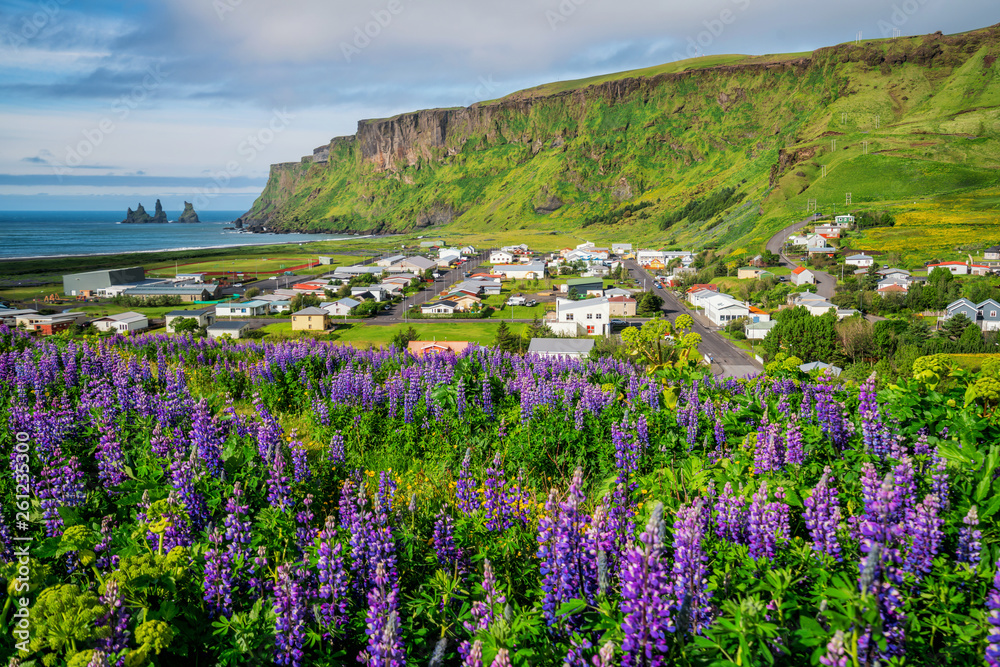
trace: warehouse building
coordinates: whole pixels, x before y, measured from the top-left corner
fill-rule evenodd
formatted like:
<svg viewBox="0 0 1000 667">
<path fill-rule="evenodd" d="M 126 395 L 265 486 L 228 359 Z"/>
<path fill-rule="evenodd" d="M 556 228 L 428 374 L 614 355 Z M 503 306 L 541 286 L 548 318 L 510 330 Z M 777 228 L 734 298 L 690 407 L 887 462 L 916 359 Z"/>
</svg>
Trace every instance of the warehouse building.
<svg viewBox="0 0 1000 667">
<path fill-rule="evenodd" d="M 145 280 L 145 272 L 141 266 L 121 269 L 110 269 L 63 275 L 64 295 L 76 296 L 83 291 L 94 292 L 117 285 L 123 285 L 139 283 Z"/>
<path fill-rule="evenodd" d="M 208 301 L 216 296 L 218 291 L 218 285 L 205 285 L 201 286 L 152 286 L 136 287 L 125 290 L 123 294 L 127 296 L 132 296 L 145 299 L 166 296 L 178 297 L 181 301 L 186 302 Z"/>
</svg>

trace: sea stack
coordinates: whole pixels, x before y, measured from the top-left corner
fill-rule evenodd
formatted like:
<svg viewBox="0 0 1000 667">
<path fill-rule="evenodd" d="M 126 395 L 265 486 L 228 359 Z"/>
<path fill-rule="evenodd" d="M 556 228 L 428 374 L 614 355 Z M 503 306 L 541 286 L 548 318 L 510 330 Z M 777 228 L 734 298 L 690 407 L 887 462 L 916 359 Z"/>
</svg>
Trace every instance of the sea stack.
<svg viewBox="0 0 1000 667">
<path fill-rule="evenodd" d="M 121 222 L 124 224 L 139 224 L 162 223 L 167 223 L 168 221 L 159 199 L 156 199 L 155 212 L 152 217 L 147 213 L 141 203 L 140 203 L 134 213 L 130 207 L 127 211 L 126 219 Z"/>
<path fill-rule="evenodd" d="M 191 203 L 189 202 L 184 202 L 184 210 L 179 218 L 177 222 L 182 223 L 199 223 L 200 220 Z"/>
</svg>

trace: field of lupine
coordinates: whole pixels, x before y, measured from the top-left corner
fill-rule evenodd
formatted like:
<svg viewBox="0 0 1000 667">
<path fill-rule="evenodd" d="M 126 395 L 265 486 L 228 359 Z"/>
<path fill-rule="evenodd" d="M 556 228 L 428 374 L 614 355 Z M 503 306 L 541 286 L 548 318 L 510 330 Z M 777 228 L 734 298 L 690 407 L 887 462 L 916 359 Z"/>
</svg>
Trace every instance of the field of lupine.
<svg viewBox="0 0 1000 667">
<path fill-rule="evenodd" d="M 575 362 L 524 358 L 483 348 L 420 360 L 397 351 L 363 351 L 313 341 L 267 344 L 146 335 L 54 344 L 0 327 L 0 447 L 8 464 L 0 482 L 0 578 L 6 586 L 0 652 L 19 665 L 539 665 L 996 665 L 1000 655 L 999 428 L 990 402 L 965 400 L 969 374 L 877 391 L 873 382 L 849 388 L 827 380 L 687 378 L 614 360 Z"/>
</svg>

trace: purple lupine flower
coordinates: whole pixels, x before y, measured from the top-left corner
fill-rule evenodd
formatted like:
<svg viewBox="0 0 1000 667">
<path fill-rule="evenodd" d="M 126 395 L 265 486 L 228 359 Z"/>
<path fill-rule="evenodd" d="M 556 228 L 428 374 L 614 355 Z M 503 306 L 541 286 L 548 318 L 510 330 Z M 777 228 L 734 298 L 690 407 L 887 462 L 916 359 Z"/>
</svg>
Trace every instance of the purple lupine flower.
<svg viewBox="0 0 1000 667">
<path fill-rule="evenodd" d="M 186 511 L 194 529 L 198 531 L 208 523 L 209 514 L 203 495 L 195 489 L 199 478 L 199 472 L 194 458 L 197 452 L 192 448 L 190 456 L 184 456 L 179 449 L 175 451 L 169 467 L 171 483 Z"/>
<path fill-rule="evenodd" d="M 191 439 L 192 447 L 196 452 L 211 475 L 217 478 L 223 474 L 222 447 L 223 439 L 217 421 L 211 413 L 206 400 L 201 398 L 196 405 L 192 417 Z"/>
<path fill-rule="evenodd" d="M 494 660 L 491 664 L 491 667 L 512 667 L 508 650 L 507 648 L 500 648 L 495 656 Z"/>
<path fill-rule="evenodd" d="M 942 514 L 950 509 L 950 490 L 948 481 L 949 477 L 946 461 L 935 453 L 932 459 L 934 463 L 931 475 L 932 479 L 931 486 L 931 491 L 939 501 L 938 511 Z"/>
<path fill-rule="evenodd" d="M 803 448 L 801 428 L 797 422 L 793 420 L 788 423 L 785 435 L 785 463 L 788 465 L 799 465 L 805 462 L 805 456 Z"/>
<path fill-rule="evenodd" d="M 993 580 L 993 586 L 988 593 L 986 598 L 987 620 L 989 627 L 989 633 L 987 637 L 987 647 L 985 651 L 985 659 L 990 667 L 1000 667 L 1000 559 L 996 565 L 996 573 Z"/>
<path fill-rule="evenodd" d="M 893 475 L 895 482 L 895 490 L 897 510 L 893 517 L 895 521 L 900 521 L 914 508 L 916 493 L 916 487 L 915 472 L 910 458 L 906 456 L 893 469 Z"/>
<path fill-rule="evenodd" d="M 930 573 L 933 560 L 939 551 L 943 538 L 941 530 L 944 521 L 937 516 L 937 501 L 932 495 L 928 495 L 923 502 L 908 511 L 905 520 L 905 532 L 910 541 L 910 548 L 904 566 L 904 570 L 916 574 L 919 578 Z"/>
<path fill-rule="evenodd" d="M 959 528 L 959 532 L 956 559 L 958 563 L 965 563 L 975 568 L 981 560 L 981 541 L 982 531 L 978 529 L 979 521 L 976 506 L 971 506 L 963 521 L 963 526 Z"/>
<path fill-rule="evenodd" d="M 586 543 L 590 517 L 581 509 L 586 499 L 582 491 L 582 469 L 578 467 L 575 471 L 565 499 L 558 503 L 556 490 L 551 491 L 546 508 L 546 514 L 540 519 L 537 554 L 541 564 L 541 587 L 544 593 L 542 605 L 544 617 L 550 627 L 563 619 L 557 613 L 557 609 L 564 603 L 574 599 L 580 599 L 592 603 L 596 584 L 596 564 L 588 557 Z"/>
<path fill-rule="evenodd" d="M 110 654 L 115 654 L 127 647 L 128 643 L 128 616 L 123 606 L 123 599 L 120 593 L 117 579 L 109 579 L 105 584 L 105 591 L 100 597 L 102 603 L 108 610 L 99 622 L 99 626 L 107 629 L 107 634 L 98 642 L 101 648 Z"/>
<path fill-rule="evenodd" d="M 251 538 L 251 523 L 247 516 L 249 508 L 247 504 L 242 504 L 244 494 L 240 482 L 236 482 L 232 492 L 226 503 L 226 515 L 224 519 L 225 537 L 229 544 L 229 549 L 235 557 L 243 561 L 248 557 Z"/>
<path fill-rule="evenodd" d="M 459 473 L 459 477 L 456 486 L 457 506 L 467 517 L 478 511 L 480 505 L 480 500 L 476 489 L 477 483 L 471 472 L 471 448 L 467 448 L 463 460 Z"/>
<path fill-rule="evenodd" d="M 674 525 L 674 538 L 673 595 L 677 612 L 677 625 L 679 629 L 700 633 L 711 623 L 711 615 L 709 603 L 712 593 L 707 590 L 708 579 L 707 557 L 702 543 L 705 531 L 705 515 L 701 499 L 692 505 L 683 505 L 678 511 Z"/>
<path fill-rule="evenodd" d="M 287 563 L 278 566 L 274 595 L 273 610 L 276 617 L 274 658 L 277 665 L 300 667 L 304 664 L 304 649 L 306 638 L 306 617 L 308 597 L 301 580 L 301 574 L 297 566 Z"/>
<path fill-rule="evenodd" d="M 768 502 L 768 492 L 766 482 L 762 482 L 758 490 L 754 495 L 748 513 L 748 536 L 749 556 L 754 559 L 774 557 L 778 539 L 789 537 L 788 512 L 789 506 L 779 500 L 783 497 L 783 487 L 777 487 L 775 494 L 776 501 Z"/>
<path fill-rule="evenodd" d="M 110 667 L 110 665 L 107 654 L 103 651 L 98 649 L 93 651 L 86 667 Z M 20 662 L 14 662 L 17 658 L 12 658 L 11 664 L 9 662 L 9 667 L 19 666 Z"/>
<path fill-rule="evenodd" d="M 481 630 L 488 630 L 497 615 L 497 609 L 506 603 L 506 596 L 498 587 L 490 560 L 488 558 L 483 561 L 484 572 L 481 587 L 483 591 L 483 600 L 474 602 L 471 608 L 472 621 L 463 621 L 463 625 L 471 634 Z"/>
<path fill-rule="evenodd" d="M 745 507 L 745 499 L 734 494 L 731 483 L 727 482 L 715 503 L 716 519 L 716 532 L 720 538 L 734 543 L 741 544 L 745 543 L 747 514 Z"/>
<path fill-rule="evenodd" d="M 327 452 L 327 461 L 334 465 L 341 465 L 345 463 L 346 457 L 345 441 L 343 436 L 339 430 L 334 432 L 329 444 Z"/>
<path fill-rule="evenodd" d="M 285 461 L 279 444 L 275 449 L 273 462 L 268 471 L 268 500 L 272 506 L 283 512 L 290 510 L 293 505 L 288 477 L 284 475 L 285 469 Z"/>
<path fill-rule="evenodd" d="M 398 584 L 389 580 L 384 563 L 380 561 L 375 567 L 374 587 L 368 594 L 369 607 L 366 633 L 368 637 L 367 649 L 358 656 L 358 661 L 369 667 L 400 667 L 406 664 L 406 655 L 402 639 L 398 613 Z"/>
<path fill-rule="evenodd" d="M 311 508 L 313 501 L 313 497 L 310 493 L 303 500 L 303 509 L 295 514 L 296 526 L 296 541 L 300 550 L 304 551 L 305 547 L 313 541 L 317 531 L 312 525 L 315 515 Z"/>
<path fill-rule="evenodd" d="M 482 641 L 477 639 L 469 645 L 467 641 L 460 647 L 460 651 L 464 656 L 462 663 L 462 667 L 483 667 L 482 658 Z"/>
<path fill-rule="evenodd" d="M 260 599 L 268 597 L 271 593 L 273 587 L 272 580 L 267 571 L 268 565 L 266 548 L 260 545 L 247 572 L 247 584 L 256 599 Z"/>
<path fill-rule="evenodd" d="M 615 651 L 615 645 L 613 641 L 608 641 L 591 660 L 592 667 L 613 667 L 613 662 Z"/>
<path fill-rule="evenodd" d="M 318 598 L 322 600 L 319 610 L 319 617 L 327 638 L 333 637 L 347 622 L 348 590 L 348 579 L 344 566 L 342 551 L 342 544 L 336 541 L 336 520 L 331 516 L 327 516 L 324 529 L 319 535 L 318 559 L 317 566 L 319 587 Z"/>
<path fill-rule="evenodd" d="M 601 503 L 596 506 L 591 517 L 587 533 L 587 556 L 594 563 L 596 570 L 597 593 L 604 596 L 609 590 L 612 577 L 616 577 L 620 560 L 620 551 L 615 532 L 612 528 L 608 513 L 610 506 L 606 496 Z"/>
<path fill-rule="evenodd" d="M 119 430 L 116 424 L 101 421 L 98 425 L 100 440 L 94 455 L 98 462 L 98 478 L 103 486 L 108 489 L 112 489 L 123 483 L 127 478 L 124 471 L 124 457 L 119 439 Z"/>
<path fill-rule="evenodd" d="M 827 652 L 819 660 L 820 664 L 826 667 L 847 667 L 848 662 L 848 658 L 844 642 L 845 638 L 842 630 L 837 630 L 827 645 Z"/>
<path fill-rule="evenodd" d="M 755 474 L 771 471 L 778 471 L 783 469 L 785 461 L 785 446 L 779 431 L 779 425 L 769 421 L 766 411 L 757 431 L 757 443 L 755 448 L 753 469 Z"/>
<path fill-rule="evenodd" d="M 453 520 L 445 504 L 436 516 L 433 531 L 433 541 L 435 554 L 439 565 L 453 571 L 464 572 L 467 567 L 467 559 L 461 548 L 455 544 Z"/>
<path fill-rule="evenodd" d="M 873 640 L 871 628 L 867 628 L 860 637 L 858 643 L 858 656 L 864 656 L 865 665 L 880 657 L 887 658 L 904 654 L 906 616 L 898 587 L 902 582 L 902 575 L 899 569 L 902 560 L 898 546 L 903 530 L 902 525 L 893 520 L 899 511 L 898 487 L 893 480 L 891 472 L 885 477 L 869 507 L 866 505 L 866 518 L 861 524 L 861 551 L 865 555 L 859 579 L 859 590 L 875 597 L 882 622 L 882 632 L 886 641 L 886 648 L 883 652 Z"/>
<path fill-rule="evenodd" d="M 827 466 L 812 495 L 804 500 L 805 508 L 803 516 L 813 542 L 813 551 L 829 555 L 838 561 L 842 560 L 840 547 L 837 534 L 841 516 L 837 489 L 833 485 L 834 481 L 831 474 L 831 468 Z"/>
<path fill-rule="evenodd" d="M 309 481 L 312 475 L 308 460 L 308 453 L 304 445 L 301 441 L 293 439 L 289 444 L 289 448 L 293 466 L 293 473 L 295 482 L 300 484 Z"/>
<path fill-rule="evenodd" d="M 485 510 L 486 528 L 492 531 L 502 531 L 510 527 L 511 523 L 507 509 L 506 496 L 506 479 L 500 453 L 497 451 L 491 466 L 487 468 L 484 483 L 484 501 L 483 505 Z"/>
<path fill-rule="evenodd" d="M 661 536 L 665 530 L 662 503 L 657 503 L 644 531 L 640 535 L 637 542 L 625 551 L 621 573 L 621 594 L 620 609 L 623 614 L 622 667 L 657 667 L 665 664 L 665 657 L 668 651 L 667 633 L 675 630 L 671 616 L 671 586 L 669 568 L 663 556 L 664 547 Z"/>
<path fill-rule="evenodd" d="M 215 529 L 209 536 L 210 548 L 205 551 L 205 562 L 203 580 L 204 600 L 207 605 L 210 617 L 214 618 L 220 615 L 229 618 L 233 611 L 233 570 L 232 553 L 224 548 L 223 534 Z"/>
</svg>

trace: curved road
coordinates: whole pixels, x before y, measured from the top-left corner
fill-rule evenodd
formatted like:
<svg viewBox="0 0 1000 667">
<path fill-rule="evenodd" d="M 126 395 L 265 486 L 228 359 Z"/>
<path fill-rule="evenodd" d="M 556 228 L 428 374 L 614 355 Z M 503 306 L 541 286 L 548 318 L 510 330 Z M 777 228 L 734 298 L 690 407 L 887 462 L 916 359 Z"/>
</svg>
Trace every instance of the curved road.
<svg viewBox="0 0 1000 667">
<path fill-rule="evenodd" d="M 782 229 L 769 240 L 766 245 L 767 250 L 781 257 L 780 265 L 794 269 L 797 265 L 789 260 L 782 252 L 785 241 L 790 235 L 808 224 L 818 220 L 820 216 L 815 215 Z M 827 273 L 816 270 L 809 269 L 817 278 L 816 293 L 828 300 L 835 296 L 836 278 Z"/>
</svg>

